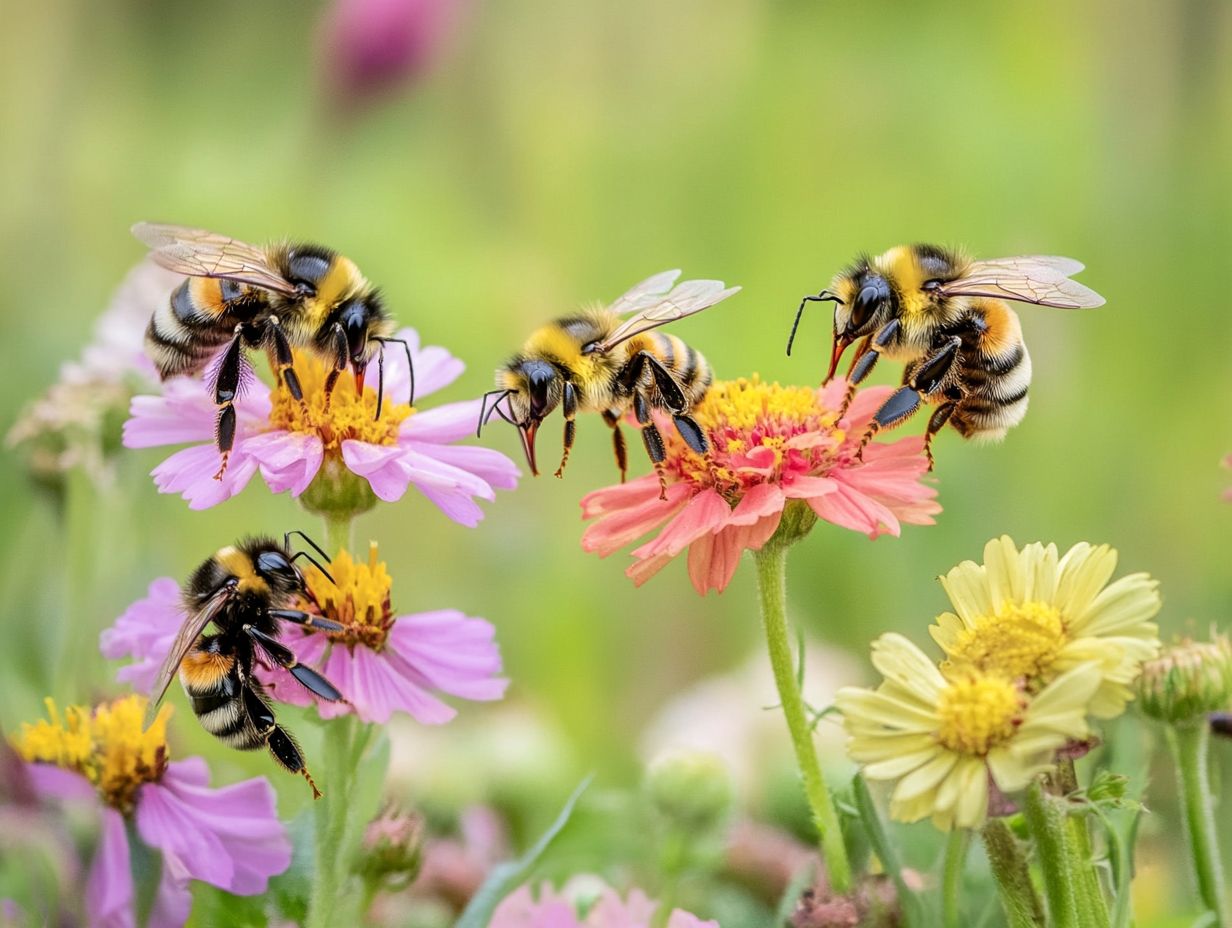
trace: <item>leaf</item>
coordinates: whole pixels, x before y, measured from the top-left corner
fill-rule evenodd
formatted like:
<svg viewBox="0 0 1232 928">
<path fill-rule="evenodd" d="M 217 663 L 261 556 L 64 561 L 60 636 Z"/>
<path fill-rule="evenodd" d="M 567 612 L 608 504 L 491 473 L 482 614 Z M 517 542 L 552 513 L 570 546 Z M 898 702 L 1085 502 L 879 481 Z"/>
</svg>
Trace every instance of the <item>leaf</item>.
<svg viewBox="0 0 1232 928">
<path fill-rule="evenodd" d="M 868 787 L 862 776 L 858 774 L 852 779 L 852 792 L 860 819 L 874 852 L 893 881 L 896 889 L 903 919 L 902 924 L 908 928 L 921 928 L 932 923 L 927 919 L 921 898 L 908 887 L 902 875 L 901 862 L 886 833 Z"/>
<path fill-rule="evenodd" d="M 302 924 L 307 916 L 308 905 L 315 872 L 315 834 L 313 812 L 312 808 L 305 808 L 288 824 L 288 834 L 292 847 L 292 858 L 288 869 L 270 880 L 269 888 L 279 914 L 292 923 Z"/>
<path fill-rule="evenodd" d="M 791 881 L 784 892 L 777 907 L 774 925 L 787 925 L 804 891 L 812 885 L 816 878 L 814 867 L 808 866 L 801 869 Z"/>
<path fill-rule="evenodd" d="M 538 840 L 520 858 L 500 864 L 491 871 L 483 884 L 472 898 L 453 928 L 487 928 L 495 909 L 510 891 L 525 881 L 534 865 L 569 822 L 576 804 L 593 779 L 593 775 L 586 777 L 575 789 L 554 821 Z"/>
</svg>

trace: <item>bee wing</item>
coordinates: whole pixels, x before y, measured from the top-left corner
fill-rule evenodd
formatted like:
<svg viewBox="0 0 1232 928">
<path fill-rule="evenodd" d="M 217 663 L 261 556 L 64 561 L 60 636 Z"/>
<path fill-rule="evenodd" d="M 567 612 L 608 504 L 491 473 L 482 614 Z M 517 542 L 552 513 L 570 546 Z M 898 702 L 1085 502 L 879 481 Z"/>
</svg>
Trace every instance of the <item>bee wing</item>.
<svg viewBox="0 0 1232 928">
<path fill-rule="evenodd" d="M 1070 275 L 1082 270 L 1084 265 L 1073 259 L 1056 256 L 1021 256 L 973 262 L 962 277 L 943 285 L 941 289 L 946 296 L 969 296 L 997 298 L 1067 309 L 1093 308 L 1105 304 L 1104 298 L 1086 286 L 1070 279 Z"/>
<path fill-rule="evenodd" d="M 624 321 L 600 346 L 600 350 L 606 352 L 630 338 L 663 325 L 702 311 L 718 303 L 739 291 L 740 286 L 727 288 L 721 280 L 686 280 L 666 293 L 655 297 L 649 304 Z"/>
<path fill-rule="evenodd" d="M 151 248 L 150 258 L 163 267 L 188 276 L 222 278 L 293 296 L 297 291 L 295 285 L 285 279 L 280 272 L 271 266 L 265 249 L 208 231 L 180 226 L 140 222 L 132 227 L 133 236 Z"/>
<path fill-rule="evenodd" d="M 231 596 L 231 588 L 224 587 L 212 595 L 206 605 L 188 617 L 179 630 L 160 668 L 152 686 L 143 728 L 148 728 L 157 715 L 157 710 L 179 667 L 184 658 L 202 632 Z"/>
<path fill-rule="evenodd" d="M 607 309 L 618 315 L 624 315 L 645 308 L 658 302 L 670 289 L 682 272 L 678 269 L 661 272 L 640 282 L 612 303 Z"/>
</svg>

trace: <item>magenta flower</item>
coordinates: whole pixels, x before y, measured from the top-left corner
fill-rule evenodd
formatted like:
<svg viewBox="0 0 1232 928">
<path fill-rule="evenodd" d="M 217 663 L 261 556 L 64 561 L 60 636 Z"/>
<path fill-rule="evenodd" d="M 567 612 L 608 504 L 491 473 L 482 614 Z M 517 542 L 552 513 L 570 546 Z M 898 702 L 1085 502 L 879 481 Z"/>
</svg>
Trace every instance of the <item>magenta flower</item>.
<svg viewBox="0 0 1232 928">
<path fill-rule="evenodd" d="M 635 888 L 624 900 L 612 888 L 604 887 L 598 899 L 583 918 L 578 913 L 577 907 L 566 894 L 556 892 L 546 884 L 541 887 L 537 898 L 528 886 L 522 886 L 503 900 L 494 913 L 489 928 L 650 928 L 659 904 Z M 680 909 L 674 909 L 667 922 L 667 928 L 720 928 L 717 921 L 705 921 Z"/>
<path fill-rule="evenodd" d="M 131 928 L 136 924 L 134 880 L 130 864 L 129 823 L 145 846 L 162 853 L 161 875 L 148 924 L 152 928 L 177 928 L 186 922 L 191 908 L 190 880 L 197 879 L 242 896 L 265 892 L 270 877 L 284 871 L 290 864 L 291 846 L 276 813 L 274 791 L 263 777 L 211 790 L 207 765 L 199 757 L 168 763 L 165 730 L 171 707 L 165 707 L 148 730 L 141 730 L 147 700 L 135 695 L 90 708 L 68 706 L 62 720 L 53 701 L 47 700 L 50 720 L 24 726 L 14 743 L 36 792 L 45 799 L 96 809 L 101 834 L 84 888 L 84 907 L 89 925 L 105 928 Z"/>
<path fill-rule="evenodd" d="M 919 437 L 868 444 L 857 458 L 861 437 L 890 388 L 872 388 L 861 391 L 840 419 L 838 410 L 847 385 L 839 380 L 820 390 L 765 383 L 756 378 L 716 382 L 693 414 L 710 439 L 710 460 L 693 452 L 672 428 L 662 429 L 666 445 L 667 498 L 661 498 L 658 478 L 654 474 L 588 494 L 582 501 L 583 518 L 596 520 L 583 533 L 582 548 L 606 556 L 650 532 L 662 528 L 658 535 L 631 552 L 636 561 L 625 573 L 639 586 L 686 549 L 689 575 L 698 593 L 726 589 L 745 550 L 759 550 L 779 527 L 785 508 L 796 500 L 808 506 L 817 518 L 868 535 L 899 534 L 902 523 L 931 524 L 940 507 L 935 501 L 936 489 L 920 481 L 929 467 Z"/>
<path fill-rule="evenodd" d="M 344 694 L 345 702 L 317 702 L 320 716 L 329 718 L 354 711 L 364 722 L 386 723 L 395 711 L 405 712 L 423 724 L 444 724 L 457 714 L 438 694 L 479 701 L 500 700 L 509 682 L 499 675 L 503 665 L 491 623 L 453 610 L 394 615 L 390 605 L 391 579 L 384 563 L 378 561 L 374 544 L 368 562 L 357 562 L 344 550 L 327 566 L 336 583 L 330 583 L 313 567 L 304 574 L 311 598 L 305 607 L 344 625 L 344 631 L 329 634 L 284 627 L 282 639 L 295 653 L 298 660 L 319 670 Z M 117 678 L 147 693 L 183 619 L 176 585 L 168 577 L 152 582 L 148 596 L 132 604 L 100 638 L 100 651 L 110 659 L 130 657 L 136 661 L 118 671 Z M 293 705 L 309 705 L 317 700 L 280 668 L 259 667 L 256 674 L 271 697 Z"/>
<path fill-rule="evenodd" d="M 409 374 L 404 355 L 390 352 L 385 361 L 385 395 L 381 419 L 375 419 L 376 391 L 371 377 L 362 396 L 356 393 L 353 374 L 343 374 L 326 410 L 324 392 L 325 366 L 316 356 L 296 351 L 295 366 L 303 388 L 306 410 L 282 386 L 270 389 L 254 384 L 236 403 L 238 424 L 235 445 L 225 474 L 216 480 L 219 458 L 214 442 L 216 412 L 207 387 L 200 379 L 176 378 L 164 384 L 162 395 L 134 397 L 123 440 L 128 448 L 192 444 L 169 457 L 151 473 L 160 492 L 181 494 L 193 509 L 209 508 L 239 493 L 258 471 L 272 491 L 299 497 L 311 488 L 358 480 L 360 491 L 386 501 L 397 501 L 413 486 L 456 522 L 474 527 L 484 516 L 475 499 L 493 500 L 497 489 L 513 489 L 520 473 L 509 458 L 489 448 L 453 444 L 473 431 L 479 412 L 479 400 L 447 404 L 423 412 L 402 402 L 409 390 Z M 440 346 L 420 347 L 417 332 L 406 328 L 398 334 L 412 347 L 417 399 L 451 384 L 463 372 L 464 364 Z"/>
</svg>

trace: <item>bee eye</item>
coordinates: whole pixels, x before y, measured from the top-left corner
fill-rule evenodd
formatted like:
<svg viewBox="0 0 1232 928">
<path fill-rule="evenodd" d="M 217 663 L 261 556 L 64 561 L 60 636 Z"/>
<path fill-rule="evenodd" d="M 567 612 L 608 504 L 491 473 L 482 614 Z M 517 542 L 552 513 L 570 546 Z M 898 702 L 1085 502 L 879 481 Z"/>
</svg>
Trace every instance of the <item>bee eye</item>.
<svg viewBox="0 0 1232 928">
<path fill-rule="evenodd" d="M 928 279 L 921 286 L 922 290 L 927 291 L 935 291 L 939 289 L 942 282 L 938 279 Z"/>
<path fill-rule="evenodd" d="M 256 563 L 257 571 L 264 575 L 286 581 L 294 581 L 298 578 L 298 574 L 294 567 L 281 553 L 273 551 L 265 551 L 257 556 Z"/>
</svg>

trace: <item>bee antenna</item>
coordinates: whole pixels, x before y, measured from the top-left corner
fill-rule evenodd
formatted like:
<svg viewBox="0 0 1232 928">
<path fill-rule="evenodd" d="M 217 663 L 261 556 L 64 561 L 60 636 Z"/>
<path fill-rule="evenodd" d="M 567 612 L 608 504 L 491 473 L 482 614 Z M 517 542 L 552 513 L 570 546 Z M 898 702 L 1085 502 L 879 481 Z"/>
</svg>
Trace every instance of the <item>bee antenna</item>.
<svg viewBox="0 0 1232 928">
<path fill-rule="evenodd" d="M 806 295 L 800 302 L 788 340 L 786 354 L 790 356 L 797 331 L 805 305 L 809 302 L 819 302 L 830 301 L 840 304 L 846 302 L 826 289 L 815 295 Z"/>
<path fill-rule="evenodd" d="M 479 418 L 477 426 L 476 437 L 480 437 L 483 426 L 490 420 L 492 414 L 496 411 L 499 406 L 500 402 L 510 395 L 513 391 L 509 389 L 502 390 L 498 388 L 487 392 L 483 394 Z M 497 398 L 489 408 L 488 403 L 489 398 L 498 394 Z"/>
<path fill-rule="evenodd" d="M 309 536 L 301 530 L 292 530 L 285 533 L 284 538 L 284 547 L 289 549 L 291 536 L 298 536 L 309 545 L 327 562 L 331 560 L 328 554 Z M 299 551 L 292 556 L 291 561 L 293 562 L 300 557 L 304 557 L 312 563 L 332 584 L 337 585 L 330 573 L 307 551 Z"/>
<path fill-rule="evenodd" d="M 336 582 L 332 576 L 313 555 L 306 551 L 299 551 L 294 554 L 291 559 L 292 563 L 301 557 L 307 560 L 330 581 L 331 584 L 337 586 Z"/>
<path fill-rule="evenodd" d="M 415 398 L 415 375 L 412 354 L 409 344 L 405 339 L 386 337 L 376 337 L 375 340 L 383 344 L 394 343 L 401 344 L 404 349 L 408 363 L 408 370 L 410 387 L 408 404 L 413 406 Z"/>
</svg>

